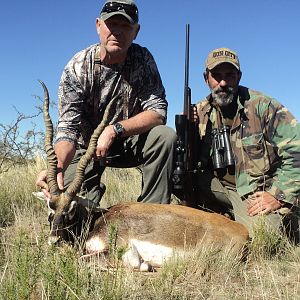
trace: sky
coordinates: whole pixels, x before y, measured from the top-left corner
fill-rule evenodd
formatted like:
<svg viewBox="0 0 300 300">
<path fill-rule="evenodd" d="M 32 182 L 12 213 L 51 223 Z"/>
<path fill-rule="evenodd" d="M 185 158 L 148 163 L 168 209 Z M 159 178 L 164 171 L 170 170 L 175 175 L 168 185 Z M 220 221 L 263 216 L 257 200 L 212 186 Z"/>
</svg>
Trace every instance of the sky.
<svg viewBox="0 0 300 300">
<path fill-rule="evenodd" d="M 221 47 L 231 48 L 238 53 L 243 74 L 240 84 L 264 93 L 275 98 L 289 109 L 296 118 L 300 121 L 300 100 L 298 95 L 300 63 L 300 0 L 206 0 L 172 0 L 135 0 L 139 8 L 141 29 L 135 42 L 149 49 L 156 61 L 166 92 L 169 104 L 167 125 L 175 128 L 174 119 L 176 114 L 180 114 L 183 110 L 185 45 L 185 32 L 186 24 L 190 24 L 190 62 L 189 83 L 192 93 L 192 103 L 196 103 L 210 92 L 203 79 L 204 62 L 208 53 L 213 49 Z M 42 89 L 37 80 L 42 79 L 48 87 L 52 101 L 57 101 L 57 90 L 63 68 L 75 53 L 91 45 L 99 42 L 95 27 L 95 22 L 104 1 L 86 0 L 32 0 L 22 1 L 11 0 L 1 2 L 0 20 L 1 54 L 0 91 L 0 123 L 9 125 L 16 117 L 15 108 L 25 114 L 32 114 L 38 102 L 34 96 L 43 96 Z M 58 113 L 53 109 L 52 114 L 55 120 Z M 42 120 L 38 120 L 39 124 L 43 128 Z"/>
</svg>

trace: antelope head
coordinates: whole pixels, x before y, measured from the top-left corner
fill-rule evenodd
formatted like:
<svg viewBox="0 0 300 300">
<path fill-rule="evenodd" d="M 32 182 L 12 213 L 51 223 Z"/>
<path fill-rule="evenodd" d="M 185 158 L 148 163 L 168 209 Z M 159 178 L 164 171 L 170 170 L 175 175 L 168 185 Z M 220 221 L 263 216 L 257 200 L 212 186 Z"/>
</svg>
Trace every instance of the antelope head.
<svg viewBox="0 0 300 300">
<path fill-rule="evenodd" d="M 41 80 L 40 82 L 44 91 L 44 104 L 43 108 L 45 127 L 46 127 L 45 140 L 45 149 L 47 157 L 48 170 L 47 177 L 47 184 L 51 197 L 47 201 L 49 209 L 49 214 L 48 219 L 50 223 L 50 228 L 49 243 L 51 244 L 59 242 L 60 240 L 71 241 L 74 239 L 74 229 L 83 224 L 78 224 L 85 216 L 86 211 L 79 210 L 79 208 L 86 205 L 93 209 L 96 209 L 96 204 L 78 197 L 77 195 L 84 179 L 84 172 L 87 166 L 92 159 L 97 145 L 97 140 L 104 129 L 108 124 L 108 116 L 110 109 L 115 101 L 114 97 L 107 106 L 102 120 L 91 137 L 88 148 L 84 156 L 83 155 L 78 164 L 75 176 L 73 181 L 65 191 L 61 191 L 58 186 L 57 179 L 57 158 L 53 146 L 53 125 L 49 113 L 49 94 L 46 86 Z"/>
</svg>

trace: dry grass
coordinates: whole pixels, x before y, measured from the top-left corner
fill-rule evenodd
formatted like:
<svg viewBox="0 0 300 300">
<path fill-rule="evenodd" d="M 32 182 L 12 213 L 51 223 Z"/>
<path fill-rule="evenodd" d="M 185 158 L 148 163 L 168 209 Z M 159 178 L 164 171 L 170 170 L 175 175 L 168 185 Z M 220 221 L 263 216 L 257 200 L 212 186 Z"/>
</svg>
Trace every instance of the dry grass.
<svg viewBox="0 0 300 300">
<path fill-rule="evenodd" d="M 102 176 L 101 180 L 106 186 L 106 191 L 101 201 L 101 207 L 108 207 L 115 204 L 122 202 L 136 201 L 139 195 L 141 186 L 141 176 L 140 172 L 136 169 L 132 168 L 133 169 L 119 169 L 107 168 Z"/>
<path fill-rule="evenodd" d="M 35 190 L 35 177 L 37 172 L 45 166 L 43 160 L 37 160 L 35 164 L 12 170 L 0 178 L 0 300 L 19 299 L 128 299 L 289 299 L 300 299 L 300 249 L 289 244 L 284 238 L 262 229 L 250 245 L 250 251 L 246 261 L 242 261 L 229 250 L 217 252 L 207 246 L 188 254 L 183 258 L 175 258 L 166 264 L 157 273 L 140 273 L 120 268 L 107 271 L 100 269 L 96 261 L 85 263 L 79 260 L 77 250 L 66 245 L 60 248 L 48 246 L 46 241 L 48 228 L 46 217 L 47 212 L 43 203 L 32 197 L 31 192 Z M 140 173 L 136 170 L 106 170 L 102 178 L 108 189 L 101 205 L 108 206 L 121 201 L 135 201 L 140 191 Z"/>
</svg>

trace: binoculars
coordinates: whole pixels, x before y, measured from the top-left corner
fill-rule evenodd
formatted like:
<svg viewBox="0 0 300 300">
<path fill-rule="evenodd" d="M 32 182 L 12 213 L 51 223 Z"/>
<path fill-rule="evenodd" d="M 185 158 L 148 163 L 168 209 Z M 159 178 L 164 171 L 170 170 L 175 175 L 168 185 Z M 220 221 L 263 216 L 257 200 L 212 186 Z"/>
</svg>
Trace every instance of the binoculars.
<svg viewBox="0 0 300 300">
<path fill-rule="evenodd" d="M 217 128 L 212 129 L 212 157 L 213 165 L 214 169 L 218 169 L 225 168 L 229 166 L 233 166 L 235 163 L 235 161 L 230 141 L 230 127 L 225 125 L 223 125 L 221 129 L 217 129 Z"/>
</svg>

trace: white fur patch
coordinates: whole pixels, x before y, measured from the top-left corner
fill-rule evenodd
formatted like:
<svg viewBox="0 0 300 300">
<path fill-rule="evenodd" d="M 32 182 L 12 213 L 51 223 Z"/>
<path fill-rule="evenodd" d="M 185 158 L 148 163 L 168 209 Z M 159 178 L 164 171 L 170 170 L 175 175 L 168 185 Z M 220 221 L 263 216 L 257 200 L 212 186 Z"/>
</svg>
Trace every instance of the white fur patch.
<svg viewBox="0 0 300 300">
<path fill-rule="evenodd" d="M 128 242 L 128 250 L 124 254 L 122 258 L 125 265 L 134 269 L 141 269 L 141 271 L 145 271 L 151 269 L 151 267 L 160 267 L 164 262 L 168 260 L 175 255 L 182 256 L 184 255 L 183 251 L 174 250 L 173 248 L 145 241 L 134 239 L 130 239 Z M 107 250 L 106 245 L 99 237 L 94 237 L 88 240 L 86 244 L 86 252 L 89 254 L 103 252 Z"/>
<path fill-rule="evenodd" d="M 157 244 L 154 244 L 150 242 L 137 240 L 136 239 L 132 239 L 131 238 L 130 243 L 135 246 L 136 249 L 142 259 L 154 267 L 158 267 L 162 265 L 164 261 L 168 260 L 169 259 L 173 256 L 175 252 L 173 248 L 172 248 Z M 177 250 L 175 254 L 180 254 Z"/>
<path fill-rule="evenodd" d="M 86 242 L 86 249 L 87 253 L 94 253 L 103 252 L 104 250 L 108 250 L 105 247 L 105 243 L 98 237 L 94 237 L 90 239 Z"/>
</svg>

